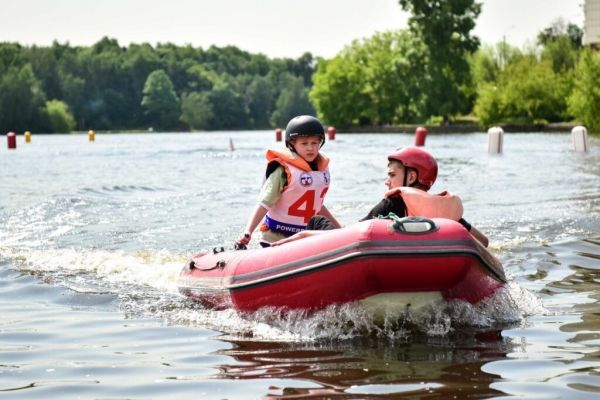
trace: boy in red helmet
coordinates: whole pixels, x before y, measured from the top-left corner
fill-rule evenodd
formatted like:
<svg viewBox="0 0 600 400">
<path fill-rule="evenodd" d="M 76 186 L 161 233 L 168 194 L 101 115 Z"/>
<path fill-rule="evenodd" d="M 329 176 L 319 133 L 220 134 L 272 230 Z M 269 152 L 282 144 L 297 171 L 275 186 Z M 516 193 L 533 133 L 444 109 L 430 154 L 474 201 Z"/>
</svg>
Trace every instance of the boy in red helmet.
<svg viewBox="0 0 600 400">
<path fill-rule="evenodd" d="M 433 156 L 424 150 L 416 147 L 405 147 L 397 150 L 388 156 L 388 171 L 385 183 L 389 190 L 384 197 L 361 221 L 376 218 L 380 215 L 387 216 L 390 212 L 400 216 L 423 216 L 431 218 L 446 218 L 455 220 L 462 224 L 477 240 L 487 247 L 489 242 L 486 236 L 462 218 L 463 209 L 461 200 L 455 195 L 447 191 L 434 195 L 427 193 L 436 180 L 438 172 L 438 165 Z M 322 233 L 327 230 L 337 228 L 330 221 L 321 216 L 315 216 L 308 222 L 307 230 L 272 244 L 275 246 L 304 237 Z"/>
</svg>

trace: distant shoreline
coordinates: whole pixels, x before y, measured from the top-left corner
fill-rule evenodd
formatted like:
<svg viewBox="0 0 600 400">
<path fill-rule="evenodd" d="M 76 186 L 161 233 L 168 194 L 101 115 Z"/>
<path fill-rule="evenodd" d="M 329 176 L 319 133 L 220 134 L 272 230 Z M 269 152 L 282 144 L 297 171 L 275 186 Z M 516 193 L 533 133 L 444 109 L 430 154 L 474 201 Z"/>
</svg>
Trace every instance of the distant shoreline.
<svg viewBox="0 0 600 400">
<path fill-rule="evenodd" d="M 426 127 L 427 133 L 434 134 L 476 133 L 483 133 L 488 132 L 475 124 L 453 124 L 445 126 L 441 125 L 416 125 L 381 126 L 377 125 L 361 126 L 353 126 L 340 128 L 336 128 L 336 134 L 352 134 L 369 133 L 373 134 L 382 133 L 414 133 L 418 127 Z M 579 125 L 574 123 L 550 123 L 546 125 L 526 124 L 499 124 L 505 133 L 532 133 L 537 132 L 556 133 L 561 132 L 570 133 L 573 128 Z M 105 131 L 101 130 L 93 130 L 98 134 L 158 134 L 166 132 L 141 130 L 109 130 Z M 189 133 L 202 132 L 204 131 L 175 131 L 167 133 Z M 88 134 L 90 131 L 74 131 L 69 134 Z M 35 133 L 38 134 L 56 134 L 54 133 Z M 270 129 L 260 129 L 261 132 Z M 223 133 L 230 132 L 224 130 Z"/>
<path fill-rule="evenodd" d="M 426 127 L 427 133 L 438 134 L 463 133 L 476 133 L 487 132 L 487 129 L 483 130 L 477 124 L 452 124 L 447 126 L 439 125 L 411 125 L 389 126 L 355 126 L 337 129 L 337 133 L 414 133 L 418 127 Z M 522 133 L 545 132 L 565 132 L 570 133 L 573 128 L 579 125 L 571 123 L 551 123 L 546 125 L 526 124 L 508 124 L 504 125 L 500 124 L 498 126 L 502 127 L 503 131 L 507 133 Z"/>
</svg>

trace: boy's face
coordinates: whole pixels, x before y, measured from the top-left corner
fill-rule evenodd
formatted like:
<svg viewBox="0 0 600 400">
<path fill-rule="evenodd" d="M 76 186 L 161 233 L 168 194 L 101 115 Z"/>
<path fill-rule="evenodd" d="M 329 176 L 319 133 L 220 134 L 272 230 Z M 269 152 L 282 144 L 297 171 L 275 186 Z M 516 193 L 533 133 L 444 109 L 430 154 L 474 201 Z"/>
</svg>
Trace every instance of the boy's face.
<svg viewBox="0 0 600 400">
<path fill-rule="evenodd" d="M 391 161 L 388 165 L 387 179 L 384 184 L 390 189 L 403 186 L 404 182 L 405 168 L 401 163 L 395 161 Z"/>
<path fill-rule="evenodd" d="M 318 155 L 321 143 L 321 138 L 317 136 L 310 136 L 306 137 L 302 136 L 303 137 L 299 137 L 292 143 L 298 155 L 308 162 L 314 161 Z"/>
</svg>

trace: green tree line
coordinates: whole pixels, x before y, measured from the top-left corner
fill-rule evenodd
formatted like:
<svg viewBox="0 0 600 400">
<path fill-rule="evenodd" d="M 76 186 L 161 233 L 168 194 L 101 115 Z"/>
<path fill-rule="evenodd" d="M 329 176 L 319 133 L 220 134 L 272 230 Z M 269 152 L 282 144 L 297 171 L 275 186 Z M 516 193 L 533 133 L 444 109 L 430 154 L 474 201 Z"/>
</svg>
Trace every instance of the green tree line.
<svg viewBox="0 0 600 400">
<path fill-rule="evenodd" d="M 498 124 L 541 124 L 563 121 L 583 123 L 591 131 L 600 131 L 600 93 L 600 55 L 582 44 L 583 32 L 577 25 L 558 20 L 540 32 L 534 40 L 521 49 L 504 42 L 482 46 L 473 32 L 482 5 L 474 0 L 399 0 L 399 6 L 411 14 L 407 29 L 383 32 L 352 42 L 331 59 L 315 58 L 308 52 L 297 59 L 271 59 L 262 54 L 251 54 L 232 46 L 206 49 L 168 44 L 132 44 L 124 48 L 115 40 L 106 37 L 90 47 L 78 47 L 56 43 L 48 47 L 27 47 L 14 43 L 0 43 L 0 131 L 68 132 L 75 129 L 118 130 L 142 129 L 167 130 L 211 130 L 264 129 L 282 127 L 295 115 L 316 113 L 326 124 L 338 126 L 426 123 L 453 123 L 473 116 L 483 129 Z"/>
<path fill-rule="evenodd" d="M 90 47 L 72 46 L 55 42 L 49 47 L 23 46 L 17 43 L 0 43 L 0 131 L 69 132 L 73 130 L 128 130 L 152 128 L 156 130 L 208 130 L 261 129 L 284 126 L 295 115 L 316 113 L 308 97 L 317 61 L 309 52 L 296 59 L 271 59 L 261 54 L 251 54 L 232 46 L 221 48 L 213 46 L 207 49 L 169 44 L 132 44 L 123 48 L 116 40 L 106 37 Z"/>
<path fill-rule="evenodd" d="M 379 33 L 369 38 L 355 41 L 332 59 L 320 61 L 313 79 L 314 83 L 310 96 L 321 118 L 336 126 L 426 123 L 451 123 L 467 116 L 475 116 L 480 126 L 485 128 L 498 124 L 546 124 L 550 122 L 578 122 L 586 125 L 590 131 L 600 131 L 600 117 L 596 110 L 600 109 L 600 56 L 595 51 L 582 46 L 583 31 L 576 25 L 559 20 L 540 32 L 534 41 L 520 49 L 503 42 L 493 45 L 480 45 L 478 38 L 471 33 L 482 6 L 473 0 L 399 0 L 400 5 L 411 13 L 408 29 Z"/>
</svg>

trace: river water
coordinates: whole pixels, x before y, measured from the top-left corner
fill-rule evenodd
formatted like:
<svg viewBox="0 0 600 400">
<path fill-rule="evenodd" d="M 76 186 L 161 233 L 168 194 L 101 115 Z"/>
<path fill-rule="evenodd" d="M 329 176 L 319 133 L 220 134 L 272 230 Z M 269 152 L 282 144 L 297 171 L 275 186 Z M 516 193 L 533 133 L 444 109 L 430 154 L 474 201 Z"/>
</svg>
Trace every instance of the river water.
<svg viewBox="0 0 600 400">
<path fill-rule="evenodd" d="M 505 134 L 503 154 L 488 154 L 486 133 L 429 135 L 425 148 L 437 157 L 441 172 L 431 192 L 451 190 L 463 198 L 466 219 L 488 235 L 491 250 L 503 264 L 510 282 L 499 294 L 474 307 L 457 301 L 437 307 L 417 323 L 377 324 L 357 306 L 337 307 L 313 314 L 294 313 L 281 317 L 265 312 L 249 315 L 207 310 L 177 293 L 177 277 L 186 259 L 217 246 L 231 247 L 256 201 L 265 165 L 264 154 L 268 147 L 282 147 L 271 131 L 174 134 L 97 134 L 94 143 L 85 135 L 33 135 L 31 144 L 18 137 L 17 150 L 0 149 L 0 398 L 108 398 L 305 399 L 490 398 L 597 399 L 600 392 L 600 138 L 590 136 L 588 153 L 573 152 L 570 134 Z M 344 225 L 358 220 L 383 196 L 387 153 L 413 143 L 413 134 L 339 134 L 322 149 L 331 159 L 332 184 L 325 203 Z"/>
</svg>

